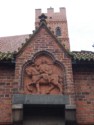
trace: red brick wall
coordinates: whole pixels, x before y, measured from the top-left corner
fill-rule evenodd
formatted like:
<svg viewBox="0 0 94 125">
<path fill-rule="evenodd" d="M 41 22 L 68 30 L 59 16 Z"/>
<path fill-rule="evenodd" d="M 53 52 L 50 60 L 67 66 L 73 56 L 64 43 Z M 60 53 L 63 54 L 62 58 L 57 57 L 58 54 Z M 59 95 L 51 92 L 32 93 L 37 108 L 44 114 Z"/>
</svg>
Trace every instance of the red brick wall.
<svg viewBox="0 0 94 125">
<path fill-rule="evenodd" d="M 5 123 L 11 123 L 12 121 L 12 90 L 13 88 L 13 93 L 24 93 L 24 87 L 20 85 L 23 83 L 21 82 L 22 76 L 22 69 L 24 65 L 28 60 L 32 60 L 32 56 L 33 58 L 35 54 L 41 51 L 47 51 L 53 55 L 57 61 L 58 61 L 63 64 L 64 68 L 64 75 L 66 78 L 65 77 L 64 90 L 64 94 L 66 94 L 70 95 L 70 100 L 69 98 L 70 104 L 68 105 L 72 105 L 75 103 L 74 100 L 74 90 L 73 77 L 72 72 L 71 59 L 67 53 L 63 50 L 55 40 L 45 29 L 46 28 L 41 28 L 39 32 L 36 35 L 36 36 L 31 39 L 29 43 L 19 54 L 16 59 L 16 66 L 14 70 L 14 67 L 8 66 L 7 65 L 3 66 L 0 67 L 0 102 L 0 114 L 3 114 L 1 115 L 0 116 L 0 120 L 1 124 Z M 15 73 L 15 78 L 14 76 Z"/>
<path fill-rule="evenodd" d="M 10 124 L 12 121 L 12 104 L 11 100 L 12 92 L 12 86 L 14 78 L 14 68 L 10 66 L 7 66 L 7 63 L 6 66 L 4 65 L 5 66 L 1 65 L 0 68 L 0 125 L 4 124 L 7 125 L 5 124 Z"/>
<path fill-rule="evenodd" d="M 74 69 L 74 73 L 73 71 L 74 76 L 74 80 L 76 95 L 76 108 L 77 106 L 76 111 L 77 121 L 78 123 L 83 125 L 84 124 L 89 125 L 93 124 L 91 125 L 94 125 L 94 67 L 89 65 L 85 65 L 87 66 L 83 65 L 81 66 L 77 65 Z"/>
<path fill-rule="evenodd" d="M 40 30 L 32 40 L 24 49 L 19 55 L 16 60 L 16 64 L 15 77 L 15 85 L 16 83 L 19 85 L 14 88 L 17 89 L 18 89 L 18 87 L 21 83 L 21 78 L 22 68 L 25 63 L 29 60 L 31 60 L 33 56 L 37 53 L 41 51 L 48 51 L 48 52 L 53 54 L 56 60 L 60 61 L 64 66 L 65 68 L 65 73 L 66 79 L 64 87 L 64 93 L 66 94 L 70 94 L 70 95 L 74 94 L 73 76 L 72 75 L 71 59 L 61 48 L 55 40 L 45 29 L 46 28 L 41 28 Z M 74 102 L 73 101 L 73 96 L 70 96 L 70 104 L 71 106 Z"/>
</svg>

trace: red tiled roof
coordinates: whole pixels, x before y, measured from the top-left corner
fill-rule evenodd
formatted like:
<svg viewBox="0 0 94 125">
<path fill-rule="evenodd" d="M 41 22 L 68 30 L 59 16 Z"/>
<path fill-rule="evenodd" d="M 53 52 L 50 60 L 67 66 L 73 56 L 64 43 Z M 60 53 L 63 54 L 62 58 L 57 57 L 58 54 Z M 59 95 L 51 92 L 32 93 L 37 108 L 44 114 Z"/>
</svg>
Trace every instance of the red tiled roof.
<svg viewBox="0 0 94 125">
<path fill-rule="evenodd" d="M 21 44 L 26 42 L 25 39 L 28 38 L 29 38 L 29 34 L 25 35 L 21 35 L 13 36 L 4 37 L 0 37 L 0 52 L 4 52 L 4 53 L 17 51 L 19 50 L 17 49 L 23 45 Z"/>
</svg>

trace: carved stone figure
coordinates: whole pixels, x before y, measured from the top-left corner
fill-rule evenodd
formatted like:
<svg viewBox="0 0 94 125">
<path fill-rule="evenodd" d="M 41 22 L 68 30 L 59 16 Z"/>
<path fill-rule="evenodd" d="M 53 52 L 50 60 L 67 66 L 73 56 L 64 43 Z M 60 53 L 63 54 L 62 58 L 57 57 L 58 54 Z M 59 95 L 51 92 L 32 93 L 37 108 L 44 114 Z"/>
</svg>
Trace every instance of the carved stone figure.
<svg viewBox="0 0 94 125">
<path fill-rule="evenodd" d="M 48 62 L 44 59 L 40 61 L 42 62 L 40 63 L 36 63 L 30 66 L 29 66 L 25 69 L 27 76 L 31 79 L 29 83 L 27 83 L 27 87 L 28 91 L 32 92 L 33 91 L 31 87 L 31 86 L 35 86 L 36 88 L 37 94 L 41 94 L 40 85 L 43 86 L 43 85 L 47 85 L 49 86 L 46 92 L 44 93 L 46 94 L 50 94 L 50 93 L 54 88 L 58 88 L 59 89 L 59 93 L 62 94 L 62 86 L 63 80 L 62 76 L 58 75 L 57 72 L 53 72 L 53 66 L 52 64 L 48 64 Z"/>
</svg>

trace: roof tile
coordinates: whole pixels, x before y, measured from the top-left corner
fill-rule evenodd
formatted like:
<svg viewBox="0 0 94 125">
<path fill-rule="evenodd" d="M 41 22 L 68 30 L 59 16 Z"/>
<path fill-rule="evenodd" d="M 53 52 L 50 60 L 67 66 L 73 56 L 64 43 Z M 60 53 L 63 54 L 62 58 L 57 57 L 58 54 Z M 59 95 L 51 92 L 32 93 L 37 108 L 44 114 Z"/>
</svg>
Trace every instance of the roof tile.
<svg viewBox="0 0 94 125">
<path fill-rule="evenodd" d="M 19 52 L 17 51 L 19 51 L 18 48 L 22 48 L 23 45 L 30 36 L 29 34 L 25 35 L 21 35 L 15 36 L 4 37 L 0 37 L 0 60 L 7 59 L 12 59 L 15 51 Z M 83 61 L 88 60 L 88 61 L 93 60 L 94 62 L 94 52 L 88 51 L 74 51 L 70 52 L 70 54 L 73 60 L 85 60 Z"/>
<path fill-rule="evenodd" d="M 91 61 L 89 60 L 94 60 L 94 52 L 90 51 L 74 51 L 69 54 L 72 56 L 73 60 L 86 60 Z"/>
<path fill-rule="evenodd" d="M 6 52 L 4 53 L 11 52 L 18 51 L 18 48 L 22 46 L 22 44 L 26 42 L 25 39 L 28 38 L 29 38 L 29 34 L 25 35 L 21 35 L 15 36 L 1 37 L 0 38 L 0 52 Z"/>
</svg>

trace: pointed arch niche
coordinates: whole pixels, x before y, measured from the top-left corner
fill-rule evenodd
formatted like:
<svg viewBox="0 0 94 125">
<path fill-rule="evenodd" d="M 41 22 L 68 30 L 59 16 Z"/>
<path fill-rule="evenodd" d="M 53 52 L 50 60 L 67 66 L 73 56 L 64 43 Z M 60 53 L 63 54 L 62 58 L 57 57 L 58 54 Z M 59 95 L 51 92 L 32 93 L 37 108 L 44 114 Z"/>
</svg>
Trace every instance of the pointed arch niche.
<svg viewBox="0 0 94 125">
<path fill-rule="evenodd" d="M 23 66 L 22 73 L 22 81 L 21 79 L 23 86 L 23 88 L 25 93 L 34 94 L 63 94 L 64 92 L 65 73 L 65 70 L 64 65 L 59 62 L 60 61 L 55 60 L 54 56 L 50 53 L 46 51 L 42 51 L 37 53 L 36 53 L 31 60 L 30 60 Z"/>
</svg>

